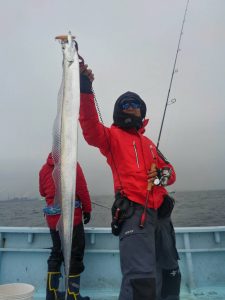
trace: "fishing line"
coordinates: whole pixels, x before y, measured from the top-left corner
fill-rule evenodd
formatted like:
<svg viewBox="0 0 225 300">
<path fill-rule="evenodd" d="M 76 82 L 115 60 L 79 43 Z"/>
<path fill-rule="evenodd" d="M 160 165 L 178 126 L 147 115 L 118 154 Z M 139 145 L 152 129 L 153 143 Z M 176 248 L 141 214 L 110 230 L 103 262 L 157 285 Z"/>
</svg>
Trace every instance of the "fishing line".
<svg viewBox="0 0 225 300">
<path fill-rule="evenodd" d="M 93 87 L 92 86 L 92 91 L 94 98 L 94 100 L 97 112 L 100 120 L 103 126 L 105 137 L 106 135 L 106 140 L 109 148 L 109 152 L 110 152 L 115 169 L 117 176 L 118 177 L 121 189 L 122 191 L 123 189 L 122 182 L 116 165 L 113 154 L 112 154 L 110 142 L 109 137 L 107 134 L 105 126 L 103 120 L 99 105 L 99 104 L 96 97 Z"/>
<path fill-rule="evenodd" d="M 120 183 L 121 190 L 123 189 L 122 186 L 121 178 L 120 178 L 116 165 L 111 149 L 111 147 L 108 135 L 107 136 L 105 125 L 103 121 L 102 115 L 100 109 L 99 104 L 97 100 L 95 92 L 92 86 L 91 88 L 94 98 L 94 100 L 98 116 L 99 116 L 99 119 L 103 126 L 104 132 L 109 149 L 115 169 L 116 172 Z M 75 45 L 78 55 L 79 60 L 80 58 L 80 65 L 84 65 L 85 63 L 83 58 L 78 52 L 79 50 L 78 45 L 78 44 L 75 40 Z"/>
<path fill-rule="evenodd" d="M 108 207 L 97 203 L 93 201 L 91 201 L 92 203 L 93 204 L 97 206 L 102 207 L 106 209 L 110 210 L 112 209 Z"/>
<path fill-rule="evenodd" d="M 169 100 L 169 98 L 175 72 L 177 72 L 176 67 L 177 58 L 180 50 L 180 45 L 183 32 L 184 25 L 188 7 L 189 1 L 190 0 L 187 0 L 185 11 L 182 23 L 181 31 L 180 32 L 178 44 L 174 63 L 171 77 L 165 106 L 163 114 L 163 116 L 161 124 L 157 143 L 157 149 L 158 149 L 161 136 L 164 123 L 165 116 L 167 108 L 168 105 L 173 104 L 176 102 L 176 98 Z M 100 120 L 103 125 L 104 131 L 104 135 L 105 133 L 107 144 L 108 142 L 109 152 L 110 152 L 117 176 L 120 183 L 121 189 L 123 190 L 121 179 L 112 153 L 111 148 L 109 137 L 107 134 L 104 124 L 103 120 L 98 101 L 97 100 L 93 87 L 92 86 L 92 91 L 97 112 Z M 83 58 L 79 55 L 79 57 L 82 61 L 83 64 L 84 62 Z M 97 205 L 101 206 L 101 205 L 94 203 Z"/>
<path fill-rule="evenodd" d="M 173 67 L 172 73 L 171 77 L 168 91 L 167 96 L 167 97 L 163 114 L 161 125 L 158 138 L 157 145 L 157 149 L 158 149 L 160 141 L 162 130 L 164 123 L 165 116 L 167 108 L 168 105 L 173 104 L 176 102 L 176 99 L 171 99 L 169 102 L 169 98 L 172 85 L 173 81 L 174 74 L 177 72 L 176 66 L 177 58 L 180 50 L 181 37 L 182 39 L 184 25 L 186 17 L 188 7 L 189 3 L 189 0 L 187 0 L 185 11 L 183 19 L 180 33 L 179 38 L 178 44 L 176 52 L 176 54 Z"/>
</svg>

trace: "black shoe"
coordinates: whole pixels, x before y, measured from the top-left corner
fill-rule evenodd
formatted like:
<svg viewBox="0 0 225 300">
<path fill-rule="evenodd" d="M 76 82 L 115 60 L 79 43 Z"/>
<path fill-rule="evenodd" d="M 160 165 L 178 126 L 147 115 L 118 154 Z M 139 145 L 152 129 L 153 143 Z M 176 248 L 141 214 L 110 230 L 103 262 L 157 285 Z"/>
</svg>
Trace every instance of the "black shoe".
<svg viewBox="0 0 225 300">
<path fill-rule="evenodd" d="M 47 277 L 46 294 L 46 300 L 59 300 L 58 296 L 59 278 L 61 277 L 61 273 L 59 272 L 48 272 Z"/>
</svg>

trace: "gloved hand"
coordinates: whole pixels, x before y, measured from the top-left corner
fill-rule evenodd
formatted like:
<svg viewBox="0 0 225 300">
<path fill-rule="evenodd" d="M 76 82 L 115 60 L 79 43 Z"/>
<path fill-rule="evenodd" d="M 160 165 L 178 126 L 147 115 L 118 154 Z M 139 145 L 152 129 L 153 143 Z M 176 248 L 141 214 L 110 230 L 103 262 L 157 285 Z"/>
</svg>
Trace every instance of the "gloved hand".
<svg viewBox="0 0 225 300">
<path fill-rule="evenodd" d="M 83 212 L 83 216 L 84 224 L 85 224 L 89 223 L 91 216 L 90 212 Z"/>
<path fill-rule="evenodd" d="M 89 78 L 88 79 L 92 82 L 94 81 L 94 75 L 91 69 L 88 68 L 88 65 L 81 62 L 80 65 L 80 74 L 85 76 Z"/>
<path fill-rule="evenodd" d="M 92 93 L 92 83 L 94 79 L 94 74 L 93 74 L 91 69 L 88 69 L 88 65 L 86 64 L 80 63 L 80 91 L 81 93 L 85 93 L 89 94 Z"/>
<path fill-rule="evenodd" d="M 170 196 L 169 195 L 165 195 L 163 201 L 161 205 L 158 209 L 158 217 L 161 218 L 165 218 L 170 217 L 171 214 L 173 210 L 175 204 L 175 200 Z"/>
<path fill-rule="evenodd" d="M 149 183 L 152 182 L 150 183 L 154 183 L 154 181 L 158 175 L 158 170 L 156 166 L 153 166 L 155 167 L 147 171 L 147 178 Z"/>
</svg>

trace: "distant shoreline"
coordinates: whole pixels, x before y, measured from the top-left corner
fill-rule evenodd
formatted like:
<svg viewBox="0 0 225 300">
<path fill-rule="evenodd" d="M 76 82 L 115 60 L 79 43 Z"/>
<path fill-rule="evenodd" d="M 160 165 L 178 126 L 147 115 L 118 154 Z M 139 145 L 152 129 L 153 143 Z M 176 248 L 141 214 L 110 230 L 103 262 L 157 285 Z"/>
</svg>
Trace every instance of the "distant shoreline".
<svg viewBox="0 0 225 300">
<path fill-rule="evenodd" d="M 14 197 L 11 197 L 7 199 L 0 198 L 0 202 L 15 201 L 42 201 L 46 200 L 42 197 L 37 197 L 39 196 L 33 197 L 23 197 L 18 196 Z M 225 187 L 224 189 L 219 189 L 201 190 L 177 190 L 167 191 L 172 194 L 188 193 L 199 193 L 208 192 L 225 191 Z M 105 197 L 110 197 L 114 198 L 114 195 L 112 194 L 91 194 L 91 197 L 95 199 Z"/>
</svg>

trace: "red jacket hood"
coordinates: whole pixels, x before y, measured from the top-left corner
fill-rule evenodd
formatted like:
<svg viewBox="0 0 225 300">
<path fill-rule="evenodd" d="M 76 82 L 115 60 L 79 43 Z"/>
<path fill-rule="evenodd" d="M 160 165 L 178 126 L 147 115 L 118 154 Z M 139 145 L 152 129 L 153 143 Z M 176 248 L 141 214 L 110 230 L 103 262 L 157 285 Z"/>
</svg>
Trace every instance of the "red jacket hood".
<svg viewBox="0 0 225 300">
<path fill-rule="evenodd" d="M 145 128 L 149 122 L 149 119 L 144 119 L 142 127 L 137 131 L 142 134 L 145 132 Z"/>
</svg>

